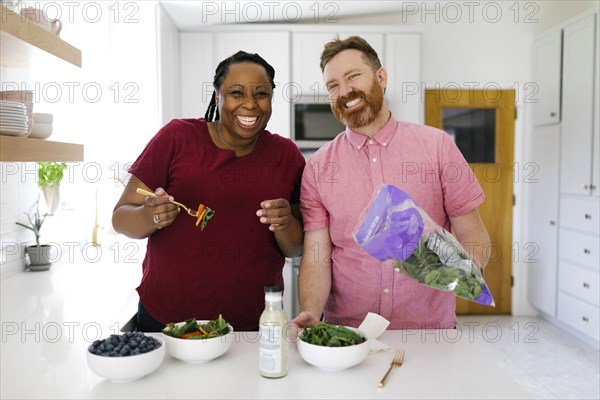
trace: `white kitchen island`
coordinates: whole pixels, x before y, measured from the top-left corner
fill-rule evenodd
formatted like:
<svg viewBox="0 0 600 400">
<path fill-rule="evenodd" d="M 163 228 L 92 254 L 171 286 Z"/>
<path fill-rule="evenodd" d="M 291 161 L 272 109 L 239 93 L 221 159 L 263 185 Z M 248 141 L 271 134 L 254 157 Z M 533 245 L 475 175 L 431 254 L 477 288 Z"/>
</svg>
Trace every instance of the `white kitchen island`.
<svg viewBox="0 0 600 400">
<path fill-rule="evenodd" d="M 420 398 L 461 399 L 524 399 L 530 396 L 476 347 L 472 333 L 465 330 L 421 331 L 386 331 L 379 340 L 394 348 L 400 347 L 406 350 L 405 365 L 393 370 L 384 388 L 378 389 L 377 384 L 389 366 L 393 353 L 389 351 L 369 355 L 363 363 L 350 369 L 337 372 L 323 371 L 304 362 L 300 357 L 294 344 L 289 345 L 289 374 L 281 379 L 262 378 L 258 372 L 258 345 L 256 332 L 236 332 L 236 341 L 224 356 L 205 364 L 187 364 L 168 355 L 158 370 L 137 381 L 128 383 L 113 383 L 97 376 L 87 367 L 86 348 L 94 340 L 117 332 L 135 310 L 137 299 L 134 289 L 139 281 L 139 264 L 101 262 L 91 263 L 84 260 L 72 260 L 55 265 L 50 271 L 20 273 L 1 282 L 1 321 L 2 325 L 0 394 L 2 399 L 135 398 L 146 399 L 193 398 L 197 399 L 236 398 L 261 399 L 416 399 Z"/>
</svg>

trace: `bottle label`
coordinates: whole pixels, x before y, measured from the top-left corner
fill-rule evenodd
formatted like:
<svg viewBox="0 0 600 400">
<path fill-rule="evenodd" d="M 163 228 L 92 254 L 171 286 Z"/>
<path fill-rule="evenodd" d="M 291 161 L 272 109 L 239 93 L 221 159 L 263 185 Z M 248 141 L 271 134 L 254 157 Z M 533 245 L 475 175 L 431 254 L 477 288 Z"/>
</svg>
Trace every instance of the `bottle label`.
<svg viewBox="0 0 600 400">
<path fill-rule="evenodd" d="M 259 367 L 260 371 L 268 373 L 279 373 L 283 372 L 283 367 L 282 352 L 286 349 L 282 348 L 287 345 L 287 342 L 283 340 L 283 328 L 278 324 L 262 324 L 260 327 L 260 346 Z"/>
</svg>

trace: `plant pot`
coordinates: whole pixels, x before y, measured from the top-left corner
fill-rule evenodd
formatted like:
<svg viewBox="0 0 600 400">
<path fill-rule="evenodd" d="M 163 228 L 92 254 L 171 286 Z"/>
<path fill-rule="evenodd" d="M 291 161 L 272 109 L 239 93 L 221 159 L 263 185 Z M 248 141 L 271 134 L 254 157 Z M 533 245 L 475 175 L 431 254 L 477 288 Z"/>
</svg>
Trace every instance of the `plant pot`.
<svg viewBox="0 0 600 400">
<path fill-rule="evenodd" d="M 50 214 L 52 215 L 58 208 L 60 201 L 60 185 L 51 185 L 40 188 L 44 194 L 44 198 Z"/>
<path fill-rule="evenodd" d="M 27 246 L 25 249 L 25 261 L 26 269 L 29 269 L 33 271 L 41 271 L 50 269 L 52 265 L 53 256 L 52 245 L 36 245 L 32 246 Z"/>
</svg>

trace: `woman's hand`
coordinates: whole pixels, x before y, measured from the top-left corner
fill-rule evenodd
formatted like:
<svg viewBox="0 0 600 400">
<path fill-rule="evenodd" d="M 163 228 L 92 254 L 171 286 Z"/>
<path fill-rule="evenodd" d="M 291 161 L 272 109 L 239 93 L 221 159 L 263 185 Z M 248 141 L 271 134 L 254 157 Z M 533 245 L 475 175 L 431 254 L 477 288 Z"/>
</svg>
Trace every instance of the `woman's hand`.
<svg viewBox="0 0 600 400">
<path fill-rule="evenodd" d="M 261 202 L 261 209 L 255 213 L 259 217 L 259 221 L 263 224 L 269 225 L 269 230 L 274 232 L 287 230 L 294 219 L 292 215 L 290 205 L 288 201 L 282 198 L 278 199 L 270 200 L 265 200 Z"/>
<path fill-rule="evenodd" d="M 157 188 L 155 191 L 156 196 L 147 196 L 144 201 L 144 212 L 155 228 L 160 229 L 171 225 L 179 213 L 179 208 L 171 202 L 175 199 L 166 192 L 163 188 Z"/>
</svg>

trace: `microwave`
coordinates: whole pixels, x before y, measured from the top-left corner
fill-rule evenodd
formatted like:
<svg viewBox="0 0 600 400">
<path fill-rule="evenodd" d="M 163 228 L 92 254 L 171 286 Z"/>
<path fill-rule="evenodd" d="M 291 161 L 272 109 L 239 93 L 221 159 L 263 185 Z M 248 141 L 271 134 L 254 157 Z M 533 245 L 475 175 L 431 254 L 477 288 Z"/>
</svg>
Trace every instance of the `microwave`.
<svg viewBox="0 0 600 400">
<path fill-rule="evenodd" d="M 299 148 L 304 149 L 316 149 L 320 147 L 333 139 L 339 134 L 345 130 L 345 125 L 336 120 L 331 110 L 329 103 L 303 102 L 293 103 L 292 122 L 292 138 Z"/>
</svg>

